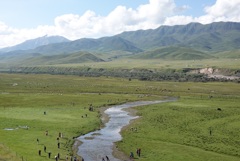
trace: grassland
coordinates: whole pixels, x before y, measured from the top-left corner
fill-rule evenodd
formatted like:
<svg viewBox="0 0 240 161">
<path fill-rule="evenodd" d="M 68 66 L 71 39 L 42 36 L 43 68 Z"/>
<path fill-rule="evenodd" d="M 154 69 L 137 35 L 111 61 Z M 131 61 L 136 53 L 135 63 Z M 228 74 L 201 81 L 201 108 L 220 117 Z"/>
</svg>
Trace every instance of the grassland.
<svg viewBox="0 0 240 161">
<path fill-rule="evenodd" d="M 239 160 L 240 156 L 239 148 L 240 148 L 239 140 L 240 138 L 239 134 L 240 110 L 239 106 L 240 102 L 239 99 L 219 97 L 210 99 L 206 97 L 199 98 L 193 97 L 180 98 L 177 102 L 176 102 L 137 108 L 138 115 L 143 116 L 123 132 L 123 141 L 118 143 L 118 147 L 126 153 L 135 152 L 137 148 L 142 148 L 142 155 L 139 160 L 170 161 L 177 161 L 181 160 L 188 161 L 214 161 L 212 160 L 230 161 Z M 131 131 L 132 128 L 138 131 Z M 219 107 L 221 111 L 217 110 Z"/>
<path fill-rule="evenodd" d="M 0 125 L 1 133 L 0 137 L 1 149 L 10 149 L 10 152 L 19 157 L 28 160 L 34 160 L 38 161 L 46 159 L 48 153 L 42 153 L 42 157 L 38 157 L 38 150 L 43 150 L 44 144 L 47 148 L 47 152 L 52 152 L 52 158 L 59 152 L 64 157 L 67 155 L 72 155 L 71 151 L 73 140 L 72 138 L 88 132 L 100 127 L 101 123 L 99 118 L 98 107 L 122 103 L 128 101 L 132 101 L 140 98 L 135 95 L 128 95 L 120 85 L 128 80 L 115 80 L 104 78 L 87 78 L 59 76 L 41 75 L 15 75 L 1 74 L 0 79 L 0 87 L 1 91 L 0 98 Z M 63 148 L 57 149 L 57 139 L 59 132 L 64 133 L 64 138 L 60 140 L 61 146 Z M 95 110 L 94 112 L 89 112 L 88 107 L 92 104 Z M 45 131 L 49 130 L 49 136 L 45 136 Z M 37 143 L 37 137 L 40 141 L 39 146 Z M 119 88 L 113 88 L 114 86 L 118 86 L 119 83 Z M 15 130 L 3 130 L 7 128 Z M 45 111 L 47 115 L 43 115 Z"/>
<path fill-rule="evenodd" d="M 61 158 L 64 159 L 66 155 L 73 155 L 72 148 L 73 138 L 80 135 L 99 128 L 101 124 L 99 111 L 100 107 L 132 101 L 139 100 L 156 100 L 161 99 L 165 96 L 178 97 L 178 101 L 174 102 L 137 108 L 138 112 L 142 117 L 136 121 L 123 132 L 123 141 L 118 143 L 118 147 L 128 155 L 130 151 L 134 151 L 140 147 L 143 155 L 139 160 L 169 160 L 173 161 L 202 160 L 217 160 L 232 161 L 240 159 L 238 129 L 240 109 L 239 105 L 240 86 L 236 83 L 224 83 L 220 82 L 212 83 L 191 83 L 143 81 L 105 77 L 91 78 L 74 76 L 42 75 L 0 74 L 0 160 L 4 160 L 8 161 L 13 160 L 26 160 L 45 161 L 48 154 L 43 152 L 43 146 L 47 146 L 47 152 L 52 151 L 52 159 L 57 153 L 61 153 Z M 59 132 L 63 133 L 64 137 L 60 139 L 60 149 L 57 148 L 57 139 Z M 95 110 L 91 113 L 88 109 L 91 103 Z M 42 157 L 38 156 L 38 150 L 42 149 Z M 137 127 L 137 132 L 131 131 L 131 127 Z M 45 135 L 45 130 L 49 130 L 49 136 Z M 212 128 L 212 135 L 209 134 L 209 128 Z M 11 128 L 15 130 L 3 130 L 6 128 Z M 37 144 L 36 138 L 41 141 Z M 221 111 L 216 109 L 221 107 Z"/>
<path fill-rule="evenodd" d="M 70 67 L 81 67 L 102 68 L 122 68 L 129 69 L 136 68 L 157 69 L 173 69 L 194 68 L 200 68 L 213 67 L 220 68 L 235 69 L 239 69 L 240 65 L 240 63 L 238 59 L 231 59 L 225 58 L 227 59 L 213 59 L 193 60 L 173 60 L 155 59 L 118 59 L 113 61 L 107 62 L 90 63 L 72 64 L 53 65 L 53 66 Z"/>
</svg>

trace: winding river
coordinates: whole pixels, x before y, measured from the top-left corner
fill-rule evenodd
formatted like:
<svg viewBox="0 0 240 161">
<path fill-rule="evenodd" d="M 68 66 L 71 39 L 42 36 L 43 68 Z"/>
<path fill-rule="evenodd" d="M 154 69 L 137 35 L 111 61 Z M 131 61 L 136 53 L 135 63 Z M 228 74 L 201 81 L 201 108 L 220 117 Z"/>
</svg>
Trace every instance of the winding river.
<svg viewBox="0 0 240 161">
<path fill-rule="evenodd" d="M 130 116 L 128 112 L 123 109 L 133 107 L 147 105 L 161 103 L 165 102 L 169 102 L 171 100 L 166 100 L 164 101 L 143 101 L 128 103 L 120 105 L 118 105 L 108 108 L 105 112 L 108 116 L 109 117 L 109 121 L 105 124 L 105 127 L 101 129 L 87 134 L 79 137 L 78 140 L 82 142 L 82 143 L 78 148 L 78 155 L 83 157 L 85 161 L 102 161 L 102 157 L 108 156 L 110 161 L 122 161 L 112 156 L 114 142 L 120 141 L 122 138 L 120 132 L 123 127 L 129 124 L 130 120 L 137 118 L 137 116 Z"/>
</svg>

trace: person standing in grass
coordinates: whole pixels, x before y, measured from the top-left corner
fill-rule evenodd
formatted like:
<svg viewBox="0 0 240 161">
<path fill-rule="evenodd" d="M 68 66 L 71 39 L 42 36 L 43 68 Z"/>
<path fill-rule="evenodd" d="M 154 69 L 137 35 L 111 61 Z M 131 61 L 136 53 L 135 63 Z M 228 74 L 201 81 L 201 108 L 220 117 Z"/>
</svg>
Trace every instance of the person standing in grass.
<svg viewBox="0 0 240 161">
<path fill-rule="evenodd" d="M 48 158 L 51 158 L 51 152 L 48 153 Z"/>
<path fill-rule="evenodd" d="M 209 133 L 211 137 L 212 134 L 212 128 L 210 126 Z"/>
<path fill-rule="evenodd" d="M 138 155 L 140 158 L 141 153 L 141 149 L 139 147 L 138 151 Z"/>
<path fill-rule="evenodd" d="M 139 148 L 138 147 L 136 154 L 137 152 L 138 157 L 140 157 L 141 153 L 141 149 Z"/>
<path fill-rule="evenodd" d="M 46 154 L 46 146 L 44 144 L 44 151 Z"/>
<path fill-rule="evenodd" d="M 133 152 L 130 152 L 130 158 L 134 158 L 134 156 Z"/>
</svg>

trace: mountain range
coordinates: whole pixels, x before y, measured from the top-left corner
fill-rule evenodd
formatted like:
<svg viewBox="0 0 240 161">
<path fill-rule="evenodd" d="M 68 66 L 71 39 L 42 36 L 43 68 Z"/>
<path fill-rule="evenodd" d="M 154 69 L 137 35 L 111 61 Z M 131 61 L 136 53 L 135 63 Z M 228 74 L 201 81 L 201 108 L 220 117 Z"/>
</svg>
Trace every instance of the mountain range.
<svg viewBox="0 0 240 161">
<path fill-rule="evenodd" d="M 11 47 L 7 47 L 2 49 L 0 49 L 1 52 L 7 52 L 19 50 L 25 50 L 34 49 L 40 46 L 52 44 L 56 43 L 69 42 L 71 41 L 65 38 L 66 37 L 58 36 L 49 36 L 45 35 L 45 36 L 34 39 L 28 40 L 22 43 Z"/>
<path fill-rule="evenodd" d="M 77 53 L 87 52 L 92 61 L 103 61 L 102 55 L 104 55 L 104 59 L 121 57 L 126 56 L 133 58 L 144 59 L 153 59 L 157 58 L 162 59 L 203 59 L 217 57 L 221 57 L 240 58 L 240 23 L 234 22 L 216 22 L 205 25 L 198 23 L 191 23 L 186 25 L 166 26 L 161 26 L 155 29 L 131 31 L 125 32 L 114 36 L 98 38 L 99 39 L 84 38 L 73 41 L 71 41 L 63 37 L 57 36 L 46 36 L 31 40 L 26 41 L 18 45 L 11 47 L 0 49 L 0 62 L 11 63 L 27 62 L 26 60 L 33 60 L 41 62 L 46 56 L 51 56 L 56 58 L 54 59 L 62 58 L 67 59 Z M 80 61 L 55 61 L 55 63 L 77 63 Z"/>
</svg>

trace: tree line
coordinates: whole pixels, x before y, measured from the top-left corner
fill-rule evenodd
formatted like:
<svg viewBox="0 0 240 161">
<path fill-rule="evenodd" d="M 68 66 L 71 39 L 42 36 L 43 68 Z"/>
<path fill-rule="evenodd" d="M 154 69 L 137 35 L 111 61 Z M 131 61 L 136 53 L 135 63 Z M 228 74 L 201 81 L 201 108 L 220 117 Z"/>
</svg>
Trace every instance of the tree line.
<svg viewBox="0 0 240 161">
<path fill-rule="evenodd" d="M 144 81 L 174 81 L 185 82 L 189 81 L 196 82 L 205 82 L 214 81 L 233 82 L 240 83 L 240 79 L 230 80 L 231 79 L 221 78 L 209 78 L 206 74 L 198 73 L 194 73 L 188 72 L 191 70 L 181 69 L 146 69 L 136 68 L 132 69 L 110 68 L 101 68 L 79 67 L 75 68 L 71 67 L 13 67 L 8 70 L 7 70 L 3 72 L 12 73 L 38 74 L 69 75 L 75 75 L 89 77 L 98 77 L 102 76 L 111 77 L 117 77 L 126 78 L 130 80 L 133 79 L 138 79 Z"/>
</svg>

